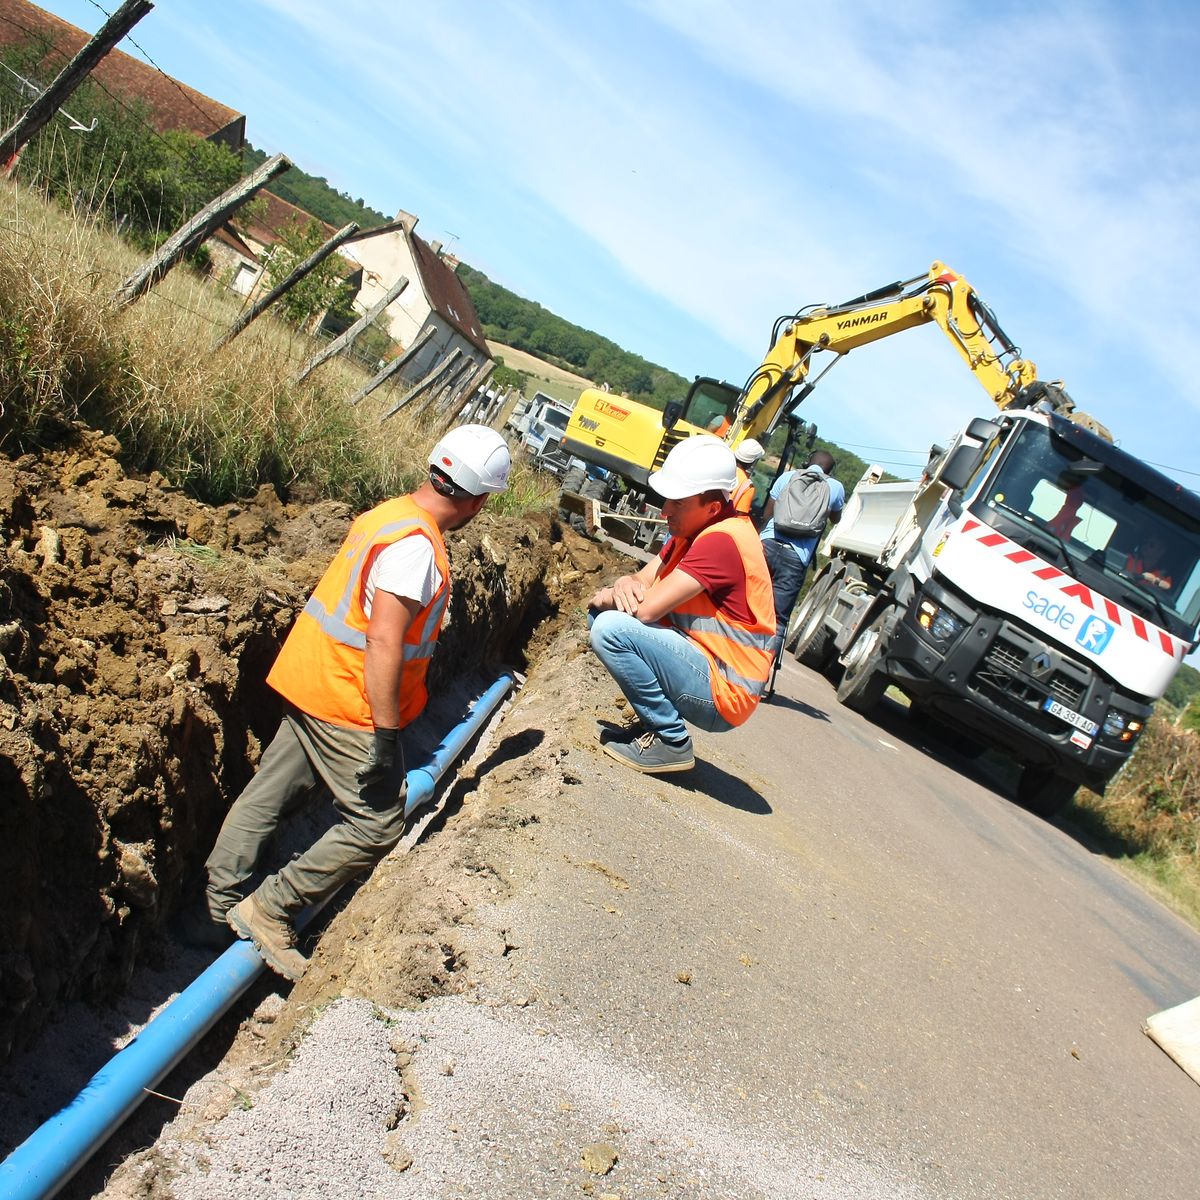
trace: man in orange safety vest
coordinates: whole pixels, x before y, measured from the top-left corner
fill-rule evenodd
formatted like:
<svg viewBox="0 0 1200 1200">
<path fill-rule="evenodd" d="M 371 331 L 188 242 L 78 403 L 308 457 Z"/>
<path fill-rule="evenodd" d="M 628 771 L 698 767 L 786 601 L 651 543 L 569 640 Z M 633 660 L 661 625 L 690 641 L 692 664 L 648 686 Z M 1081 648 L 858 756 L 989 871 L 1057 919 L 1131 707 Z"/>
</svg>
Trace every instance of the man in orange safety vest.
<svg viewBox="0 0 1200 1200">
<path fill-rule="evenodd" d="M 332 895 L 347 879 L 374 866 L 400 839 L 404 827 L 405 773 L 400 733 L 425 708 L 427 671 L 450 595 L 450 570 L 443 535 L 472 521 L 492 494 L 505 490 L 511 465 L 509 450 L 499 433 L 483 425 L 465 425 L 447 432 L 430 454 L 428 479 L 412 494 L 389 500 L 358 517 L 294 625 L 267 678 L 284 702 L 283 720 L 255 775 L 228 813 L 208 862 L 207 913 L 193 913 L 188 940 L 214 946 L 226 923 L 238 937 L 253 941 L 269 966 L 292 981 L 301 978 L 308 961 L 299 950 L 293 920 L 300 911 Z M 300 855 L 245 896 L 243 888 L 280 823 L 314 787 L 323 785 L 330 793 L 341 820 Z"/>
</svg>

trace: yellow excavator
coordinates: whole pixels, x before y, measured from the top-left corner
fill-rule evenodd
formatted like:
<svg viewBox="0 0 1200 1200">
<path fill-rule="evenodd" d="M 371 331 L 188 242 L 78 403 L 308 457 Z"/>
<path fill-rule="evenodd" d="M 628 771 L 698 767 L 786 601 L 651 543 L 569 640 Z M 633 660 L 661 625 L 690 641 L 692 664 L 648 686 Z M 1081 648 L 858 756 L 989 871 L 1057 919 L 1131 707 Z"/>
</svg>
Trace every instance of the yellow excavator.
<svg viewBox="0 0 1200 1200">
<path fill-rule="evenodd" d="M 690 435 L 712 431 L 733 446 L 752 436 L 764 444 L 783 418 L 792 422 L 779 469 L 786 469 L 798 438 L 816 431 L 794 417 L 799 406 L 833 364 L 856 348 L 930 322 L 939 326 L 1000 409 L 1038 406 L 1068 417 L 1105 436 L 1106 431 L 1079 412 L 1061 385 L 1038 381 L 1035 364 L 1024 357 L 968 282 L 942 263 L 934 261 L 928 274 L 897 282 L 838 305 L 812 307 L 776 320 L 768 353 L 741 389 L 709 377 L 696 378 L 683 402 L 670 402 L 662 411 L 594 388 L 581 394 L 562 439 L 562 450 L 621 479 L 624 491 L 645 491 L 649 474 L 660 466 L 671 448 Z M 814 376 L 814 362 L 822 351 L 832 356 L 828 365 Z"/>
</svg>

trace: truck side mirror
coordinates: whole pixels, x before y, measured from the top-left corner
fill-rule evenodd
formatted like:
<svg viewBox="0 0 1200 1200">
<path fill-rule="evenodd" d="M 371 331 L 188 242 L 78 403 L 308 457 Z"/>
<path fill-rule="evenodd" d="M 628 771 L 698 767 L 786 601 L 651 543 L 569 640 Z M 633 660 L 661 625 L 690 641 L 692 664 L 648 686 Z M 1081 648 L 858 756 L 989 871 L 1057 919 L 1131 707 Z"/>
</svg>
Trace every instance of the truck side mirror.
<svg viewBox="0 0 1200 1200">
<path fill-rule="evenodd" d="M 662 421 L 664 429 L 668 430 L 672 429 L 682 416 L 684 411 L 684 401 L 673 400 L 666 403 L 663 410 Z"/>
<path fill-rule="evenodd" d="M 968 437 L 985 444 L 989 442 L 1001 432 L 1001 428 L 996 422 L 983 418 L 973 418 L 968 425 L 965 432 Z"/>
<path fill-rule="evenodd" d="M 956 491 L 966 486 L 979 464 L 982 447 L 962 443 L 951 452 L 937 477 L 939 482 Z"/>
</svg>

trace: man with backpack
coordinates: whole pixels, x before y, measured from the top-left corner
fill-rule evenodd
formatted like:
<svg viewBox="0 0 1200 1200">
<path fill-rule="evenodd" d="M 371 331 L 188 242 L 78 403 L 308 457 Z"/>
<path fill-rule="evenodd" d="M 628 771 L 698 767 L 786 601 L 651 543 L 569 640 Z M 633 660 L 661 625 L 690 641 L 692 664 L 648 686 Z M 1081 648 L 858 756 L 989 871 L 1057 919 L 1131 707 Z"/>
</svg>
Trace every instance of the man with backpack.
<svg viewBox="0 0 1200 1200">
<path fill-rule="evenodd" d="M 777 660 L 781 651 L 790 615 L 801 589 L 805 575 L 827 523 L 839 521 L 845 502 L 844 487 L 832 474 L 836 464 L 829 452 L 818 450 L 813 453 L 805 466 L 785 473 L 772 486 L 764 510 L 764 524 L 761 534 L 765 556 L 771 576 L 777 622 L 774 650 Z"/>
</svg>

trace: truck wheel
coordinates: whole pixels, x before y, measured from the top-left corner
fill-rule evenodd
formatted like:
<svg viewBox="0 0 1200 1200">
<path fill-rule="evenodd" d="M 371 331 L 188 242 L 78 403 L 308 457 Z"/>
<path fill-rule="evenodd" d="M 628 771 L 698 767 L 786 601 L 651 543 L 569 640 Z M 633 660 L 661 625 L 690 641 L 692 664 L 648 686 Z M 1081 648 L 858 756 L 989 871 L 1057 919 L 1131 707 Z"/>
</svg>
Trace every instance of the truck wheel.
<svg viewBox="0 0 1200 1200">
<path fill-rule="evenodd" d="M 1027 766 L 1022 770 L 1017 789 L 1017 798 L 1021 806 L 1042 817 L 1054 817 L 1074 798 L 1078 785 L 1044 768 Z"/>
<path fill-rule="evenodd" d="M 577 490 L 583 496 L 603 501 L 608 489 L 607 481 L 601 479 L 599 480 L 588 480 L 582 483 Z"/>
<path fill-rule="evenodd" d="M 883 668 L 883 653 L 886 643 L 886 630 L 891 610 L 886 608 L 855 638 L 848 651 L 842 677 L 837 688 L 837 700 L 855 711 L 865 714 L 870 712 L 882 698 L 890 682 Z"/>
<path fill-rule="evenodd" d="M 794 618 L 795 632 L 794 655 L 797 661 L 813 670 L 823 673 L 829 666 L 833 658 L 833 632 L 824 624 L 829 602 L 838 584 L 832 577 L 828 577 L 812 587 Z"/>
<path fill-rule="evenodd" d="M 562 479 L 562 491 L 578 494 L 586 478 L 586 470 L 582 467 L 572 467 L 565 472 Z"/>
</svg>

